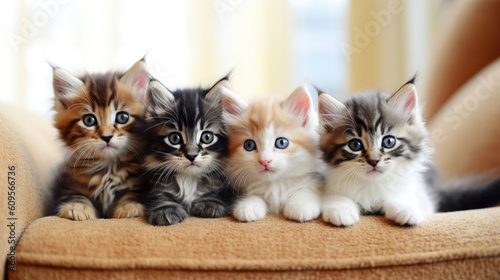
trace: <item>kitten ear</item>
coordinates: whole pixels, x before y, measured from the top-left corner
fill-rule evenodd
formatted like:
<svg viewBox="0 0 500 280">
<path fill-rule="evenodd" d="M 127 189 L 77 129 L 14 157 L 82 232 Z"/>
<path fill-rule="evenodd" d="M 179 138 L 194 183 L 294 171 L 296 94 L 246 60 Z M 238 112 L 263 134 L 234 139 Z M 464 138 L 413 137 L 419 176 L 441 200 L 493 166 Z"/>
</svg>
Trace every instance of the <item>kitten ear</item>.
<svg viewBox="0 0 500 280">
<path fill-rule="evenodd" d="M 247 104 L 234 93 L 231 89 L 229 79 L 229 75 L 228 75 L 217 82 L 209 91 L 204 97 L 211 100 L 220 100 L 222 104 L 225 114 L 236 116 L 240 115 L 247 109 Z"/>
<path fill-rule="evenodd" d="M 415 87 L 413 83 L 409 82 L 404 85 L 395 93 L 389 98 L 388 103 L 394 110 L 401 113 L 409 118 L 413 117 L 417 111 L 418 107 L 418 101 L 417 92 Z"/>
<path fill-rule="evenodd" d="M 319 112 L 321 122 L 326 123 L 330 123 L 336 120 L 341 116 L 348 114 L 348 110 L 346 106 L 341 102 L 328 94 L 323 92 L 319 92 L 318 101 L 318 114 Z"/>
<path fill-rule="evenodd" d="M 124 84 L 128 85 L 135 89 L 135 93 L 139 100 L 143 102 L 146 98 L 147 91 L 149 82 L 149 75 L 146 64 L 144 58 L 137 62 L 120 78 L 120 82 Z"/>
<path fill-rule="evenodd" d="M 212 87 L 205 96 L 206 99 L 212 100 L 216 100 L 221 98 L 225 91 L 230 91 L 230 85 L 229 78 L 230 77 L 226 76 L 213 85 Z"/>
<path fill-rule="evenodd" d="M 310 113 L 312 109 L 312 101 L 308 92 L 307 88 L 305 84 L 303 84 L 296 89 L 287 97 L 283 103 L 283 107 L 294 115 L 298 117 L 301 123 L 301 126 L 306 126 L 310 120 Z"/>
<path fill-rule="evenodd" d="M 248 105 L 240 98 L 229 88 L 224 86 L 222 92 L 221 97 L 222 105 L 224 109 L 224 113 L 225 117 L 233 116 L 238 116 L 244 113 L 248 107 Z"/>
<path fill-rule="evenodd" d="M 55 95 L 56 109 L 59 108 L 58 104 L 62 105 L 66 110 L 69 106 L 71 97 L 79 90 L 82 89 L 84 85 L 83 81 L 76 77 L 71 74 L 65 70 L 58 68 L 53 67 L 53 87 Z"/>
<path fill-rule="evenodd" d="M 153 109 L 163 110 L 171 106 L 175 102 L 175 98 L 173 94 L 160 82 L 156 80 L 151 80 L 148 87 L 146 101 L 146 108 L 155 110 Z"/>
</svg>

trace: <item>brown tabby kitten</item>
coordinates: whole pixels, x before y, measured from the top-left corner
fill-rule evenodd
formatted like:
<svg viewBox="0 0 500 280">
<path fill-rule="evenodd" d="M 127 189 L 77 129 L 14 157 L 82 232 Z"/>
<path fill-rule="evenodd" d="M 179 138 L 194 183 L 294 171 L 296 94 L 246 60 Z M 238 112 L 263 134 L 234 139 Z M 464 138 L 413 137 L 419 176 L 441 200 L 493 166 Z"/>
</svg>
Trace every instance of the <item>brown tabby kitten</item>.
<svg viewBox="0 0 500 280">
<path fill-rule="evenodd" d="M 53 84 L 55 95 L 55 126 L 59 131 L 60 137 L 68 149 L 68 153 L 64 168 L 55 189 L 56 215 L 73 220 L 90 220 L 98 218 L 126 218 L 143 216 L 144 210 L 142 203 L 144 199 L 143 185 L 140 179 L 140 164 L 139 160 L 141 152 L 140 125 L 144 109 L 144 99 L 149 81 L 145 60 L 141 60 L 125 73 L 87 74 L 78 78 L 59 68 L 53 69 Z"/>
</svg>

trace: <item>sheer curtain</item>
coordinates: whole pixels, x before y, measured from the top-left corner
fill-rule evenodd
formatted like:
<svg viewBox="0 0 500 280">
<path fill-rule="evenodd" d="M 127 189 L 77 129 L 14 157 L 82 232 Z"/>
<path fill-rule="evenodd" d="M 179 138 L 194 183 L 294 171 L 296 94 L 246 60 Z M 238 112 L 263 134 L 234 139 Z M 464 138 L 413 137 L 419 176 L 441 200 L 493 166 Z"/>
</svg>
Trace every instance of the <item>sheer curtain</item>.
<svg viewBox="0 0 500 280">
<path fill-rule="evenodd" d="M 233 87 L 236 93 L 249 100 L 259 96 L 271 94 L 287 95 L 303 81 L 308 80 L 335 94 L 345 88 L 347 60 L 343 59 L 340 42 L 346 41 L 346 18 L 348 5 L 346 0 L 330 0 L 305 2 L 297 0 L 249 1 L 244 0 L 174 1 L 62 0 L 42 0 L 38 1 L 6 1 L 0 13 L 0 21 L 4 40 L 0 42 L 0 56 L 4 64 L 1 69 L 2 87 L 0 101 L 23 106 L 40 113 L 49 113 L 52 105 L 52 72 L 48 62 L 64 68 L 77 75 L 85 71 L 96 72 L 111 70 L 125 70 L 147 53 L 147 59 L 151 72 L 170 88 L 204 85 L 208 86 L 231 71 Z"/>
<path fill-rule="evenodd" d="M 434 27 L 439 15 L 441 1 L 383 0 L 364 1 L 360 0 L 352 0 L 349 7 L 349 40 L 342 47 L 345 56 L 349 61 L 349 90 L 355 92 L 378 88 L 388 92 L 394 91 L 417 72 L 419 72 L 419 80 L 425 77 L 425 69 L 427 62 L 430 42 L 432 41 Z"/>
</svg>

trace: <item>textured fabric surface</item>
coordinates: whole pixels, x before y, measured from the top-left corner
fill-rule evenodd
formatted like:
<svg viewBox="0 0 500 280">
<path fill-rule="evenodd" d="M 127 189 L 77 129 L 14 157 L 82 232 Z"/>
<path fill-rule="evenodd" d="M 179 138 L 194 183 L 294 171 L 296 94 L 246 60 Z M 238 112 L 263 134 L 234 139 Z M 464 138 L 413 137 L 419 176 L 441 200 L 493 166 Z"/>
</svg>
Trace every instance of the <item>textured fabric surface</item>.
<svg viewBox="0 0 500 280">
<path fill-rule="evenodd" d="M 232 279 L 284 279 L 288 280 L 301 279 L 351 279 L 355 280 L 386 279 L 466 279 L 470 280 L 499 279 L 499 271 L 491 268 L 500 266 L 500 260 L 496 258 L 483 258 L 479 259 L 469 259 L 417 265 L 360 269 L 328 270 L 279 271 L 198 271 L 176 270 L 139 269 L 131 270 L 88 270 L 70 269 L 58 270 L 51 267 L 40 267 L 32 266 L 24 268 L 22 276 L 10 278 L 15 279 L 80 279 L 84 280 L 103 279 L 129 280 L 144 279 L 205 279 L 209 280 Z"/>
<path fill-rule="evenodd" d="M 56 141 L 56 134 L 48 117 L 41 117 L 16 107 L 0 104 L 0 219 L 2 223 L 0 233 L 0 251 L 3 263 L 12 245 L 8 242 L 11 232 L 7 225 L 14 221 L 15 227 L 13 235 L 17 241 L 26 227 L 34 220 L 42 216 L 48 199 L 48 189 L 51 184 L 54 170 L 61 158 L 61 153 Z M 15 181 L 15 205 L 14 215 L 10 215 L 8 207 L 8 181 Z M 12 165 L 15 169 L 15 174 L 8 174 Z M 0 268 L 0 275 L 4 275 L 4 268 L 3 264 Z M 12 217 L 16 220 L 6 220 Z M 8 180 L 9 176 L 14 179 Z"/>
<path fill-rule="evenodd" d="M 292 275 L 296 278 L 333 275 L 363 278 L 372 272 L 382 277 L 410 275 L 408 270 L 424 275 L 440 269 L 449 269 L 450 277 L 469 279 L 472 274 L 482 279 L 499 279 L 500 272 L 500 207 L 487 209 L 434 215 L 425 223 L 416 227 L 398 227 L 381 217 L 373 216 L 362 217 L 358 225 L 347 228 L 340 228 L 329 225 L 320 220 L 302 224 L 287 220 L 281 216 L 270 216 L 264 220 L 250 223 L 240 223 L 231 218 L 211 219 L 190 218 L 184 223 L 167 227 L 157 227 L 149 225 L 142 219 L 114 219 L 77 222 L 55 217 L 40 218 L 27 228 L 18 247 L 17 273 L 10 273 L 9 279 L 28 279 L 35 274 L 38 279 L 64 279 L 83 271 L 85 277 L 97 279 L 113 272 L 123 276 L 155 279 L 170 276 L 185 279 L 194 275 L 216 278 L 224 275 L 251 278 L 266 274 L 272 277 Z M 389 269 L 398 266 L 406 269 Z M 459 271 L 454 267 L 461 265 Z"/>
</svg>

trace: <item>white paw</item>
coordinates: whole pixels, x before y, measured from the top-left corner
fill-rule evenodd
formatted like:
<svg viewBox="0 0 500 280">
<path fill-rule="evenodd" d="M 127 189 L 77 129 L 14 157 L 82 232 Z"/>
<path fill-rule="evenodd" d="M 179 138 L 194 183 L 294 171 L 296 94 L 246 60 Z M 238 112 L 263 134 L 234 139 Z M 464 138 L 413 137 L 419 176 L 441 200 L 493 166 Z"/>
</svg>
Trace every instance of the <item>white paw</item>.
<svg viewBox="0 0 500 280">
<path fill-rule="evenodd" d="M 414 209 L 401 205 L 389 205 L 385 207 L 385 217 L 390 220 L 400 225 L 417 225 L 421 223 L 425 220 L 424 215 L 420 212 Z"/>
<path fill-rule="evenodd" d="M 360 220 L 360 216 L 359 211 L 356 207 L 342 206 L 335 207 L 330 207 L 323 209 L 322 217 L 324 221 L 332 224 L 338 226 L 350 226 L 356 224 Z"/>
<path fill-rule="evenodd" d="M 266 217 L 267 211 L 267 207 L 263 201 L 258 201 L 253 200 L 249 201 L 240 201 L 235 207 L 233 211 L 233 215 L 237 220 L 245 222 L 250 222 L 263 219 Z"/>
<path fill-rule="evenodd" d="M 283 211 L 284 216 L 292 220 L 301 222 L 305 222 L 313 220 L 319 217 L 321 211 L 318 204 L 310 203 L 288 203 L 285 207 Z"/>
</svg>

